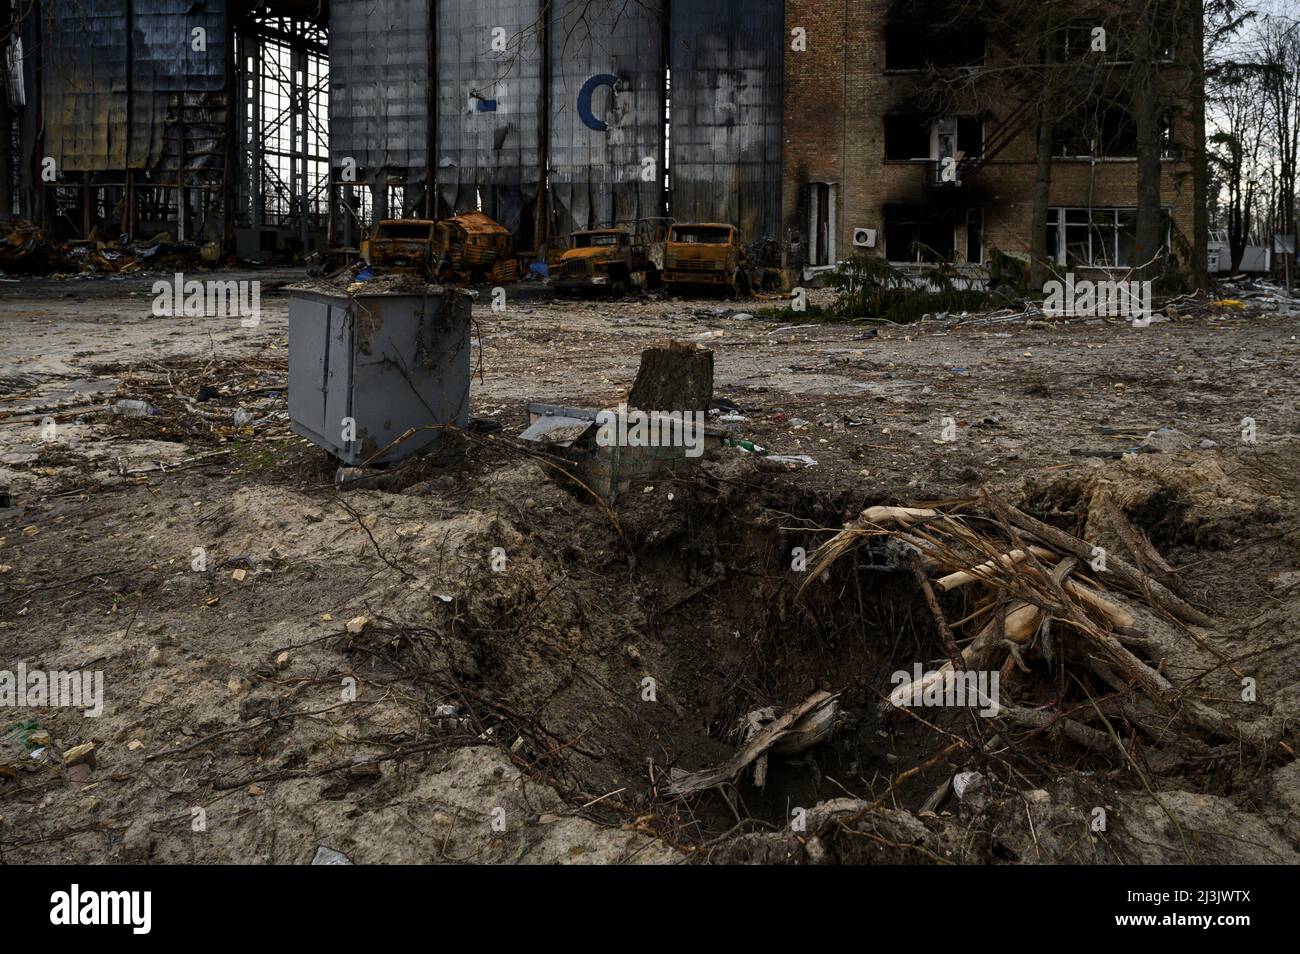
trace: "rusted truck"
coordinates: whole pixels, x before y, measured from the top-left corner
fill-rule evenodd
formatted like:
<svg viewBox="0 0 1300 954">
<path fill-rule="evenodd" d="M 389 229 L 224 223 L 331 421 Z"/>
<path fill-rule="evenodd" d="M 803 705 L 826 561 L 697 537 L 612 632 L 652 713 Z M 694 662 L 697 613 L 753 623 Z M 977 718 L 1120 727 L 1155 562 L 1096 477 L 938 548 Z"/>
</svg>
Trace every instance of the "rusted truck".
<svg viewBox="0 0 1300 954">
<path fill-rule="evenodd" d="M 389 274 L 416 274 L 432 278 L 435 260 L 434 247 L 436 223 L 430 220 L 404 219 L 400 220 L 381 220 L 372 227 L 369 238 L 362 241 L 360 251 L 362 259 L 378 272 Z"/>
<path fill-rule="evenodd" d="M 654 243 L 637 236 L 625 228 L 609 228 L 574 232 L 569 238 L 566 248 L 551 267 L 550 286 L 560 295 L 579 292 L 606 291 L 617 298 L 633 287 L 657 287 L 660 271 L 655 261 Z"/>
<path fill-rule="evenodd" d="M 664 250 L 664 282 L 670 289 L 683 290 L 706 286 L 722 289 L 735 296 L 748 295 L 751 289 L 745 251 L 741 243 L 738 230 L 733 225 L 718 223 L 675 223 L 669 228 Z"/>
<path fill-rule="evenodd" d="M 454 284 L 513 281 L 519 277 L 519 267 L 509 231 L 482 212 L 472 211 L 439 221 L 417 219 L 383 220 L 375 224 L 368 239 L 361 243 L 361 257 L 378 272 L 386 274 L 418 274 L 428 279 Z"/>
<path fill-rule="evenodd" d="M 520 272 L 510 232 L 503 226 L 480 211 L 470 211 L 436 223 L 437 265 L 436 277 L 441 281 L 463 284 L 483 282 L 504 282 L 518 280 Z"/>
</svg>

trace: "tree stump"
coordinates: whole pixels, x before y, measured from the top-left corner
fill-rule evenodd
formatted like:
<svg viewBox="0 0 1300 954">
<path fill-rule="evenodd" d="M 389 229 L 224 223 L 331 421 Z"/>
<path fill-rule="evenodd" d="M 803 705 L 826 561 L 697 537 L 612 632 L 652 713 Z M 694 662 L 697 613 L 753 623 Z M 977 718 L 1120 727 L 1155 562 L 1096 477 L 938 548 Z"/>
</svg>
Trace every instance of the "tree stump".
<svg viewBox="0 0 1300 954">
<path fill-rule="evenodd" d="M 671 341 L 666 348 L 651 348 L 643 352 L 637 377 L 628 399 L 629 406 L 648 411 L 707 411 L 713 395 L 714 352 L 692 345 Z"/>
</svg>

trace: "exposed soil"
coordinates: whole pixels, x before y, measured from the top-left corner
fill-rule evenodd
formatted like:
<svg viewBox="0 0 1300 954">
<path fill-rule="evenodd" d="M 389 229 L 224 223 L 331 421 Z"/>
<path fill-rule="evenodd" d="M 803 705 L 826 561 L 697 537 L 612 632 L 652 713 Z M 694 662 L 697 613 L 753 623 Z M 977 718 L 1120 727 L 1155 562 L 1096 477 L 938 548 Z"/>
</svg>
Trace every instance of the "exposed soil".
<svg viewBox="0 0 1300 954">
<path fill-rule="evenodd" d="M 1300 778 L 1294 761 L 1300 673 L 1300 406 L 1295 372 L 1300 313 L 1256 308 L 1135 328 L 1107 323 L 793 327 L 733 313 L 757 303 L 667 299 L 552 303 L 521 287 L 501 314 L 480 294 L 472 415 L 501 422 L 502 434 L 460 434 L 385 489 L 336 491 L 322 452 L 289 433 L 285 408 L 286 298 L 274 289 L 300 274 L 230 275 L 264 280 L 261 323 L 152 317 L 148 280 L 27 281 L 0 285 L 0 479 L 14 499 L 0 514 L 0 669 L 101 669 L 106 693 L 102 718 L 66 709 L 0 710 L 0 859 L 7 861 L 309 862 L 322 844 L 361 862 L 1182 862 L 1295 862 L 1300 845 Z M 1033 732 L 1008 733 L 996 747 L 946 749 L 971 726 L 969 712 L 882 716 L 893 672 L 944 657 L 934 621 L 911 575 L 843 564 L 804 589 L 791 552 L 813 549 L 867 506 L 971 499 L 983 483 L 1057 527 L 1125 553 L 1100 508 L 1104 492 L 1175 570 L 1180 593 L 1221 621 L 1199 641 L 1161 629 L 1161 672 L 1244 721 L 1266 723 L 1277 741 L 1266 750 L 1192 733 L 1175 711 L 1143 715 L 1133 729 L 1146 748 L 1138 761 Z M 530 401 L 601 408 L 627 395 L 642 350 L 673 337 L 715 350 L 716 393 L 742 408 L 745 437 L 779 454 L 811 454 L 817 466 L 780 473 L 734 447 L 674 477 L 633 485 L 609 512 L 515 441 Z M 773 758 L 763 790 L 750 779 L 685 800 L 663 794 L 670 772 L 721 763 L 737 749 L 736 722 L 756 708 L 793 706 L 818 688 L 842 694 L 832 740 L 796 759 Z M 1049 708 L 1065 670 L 1025 676 L 1009 691 Z M 960 770 L 982 773 L 984 789 L 934 799 Z M 97 746 L 90 771 L 63 764 L 58 754 L 88 740 Z M 137 418 L 106 411 L 117 399 L 146 399 L 158 412 Z M 1159 452 L 1109 459 L 1163 426 Z M 1239 701 L 1243 674 L 1257 681 L 1255 702 Z M 33 759 L 30 732 L 47 732 L 50 743 Z M 1256 422 L 1257 443 L 1242 442 L 1242 418 Z M 958 595 L 943 604 L 953 621 L 967 608 Z"/>
</svg>

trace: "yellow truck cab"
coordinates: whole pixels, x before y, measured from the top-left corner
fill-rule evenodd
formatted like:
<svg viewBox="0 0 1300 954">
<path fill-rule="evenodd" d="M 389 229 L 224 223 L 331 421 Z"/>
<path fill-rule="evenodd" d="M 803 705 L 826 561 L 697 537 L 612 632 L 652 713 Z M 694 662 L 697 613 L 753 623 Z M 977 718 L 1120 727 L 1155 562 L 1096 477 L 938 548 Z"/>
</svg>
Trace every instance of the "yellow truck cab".
<svg viewBox="0 0 1300 954">
<path fill-rule="evenodd" d="M 630 232 L 622 227 L 573 232 L 551 273 L 550 283 L 557 293 L 596 289 L 603 289 L 618 297 L 624 294 L 632 284 L 643 285 L 649 281 L 655 270 L 644 244 L 634 240 Z"/>
<path fill-rule="evenodd" d="M 738 231 L 734 226 L 722 223 L 675 223 L 669 229 L 664 252 L 664 281 L 670 288 L 706 285 L 724 288 L 734 294 L 748 294 L 748 281 L 745 269 L 744 255 Z"/>
</svg>

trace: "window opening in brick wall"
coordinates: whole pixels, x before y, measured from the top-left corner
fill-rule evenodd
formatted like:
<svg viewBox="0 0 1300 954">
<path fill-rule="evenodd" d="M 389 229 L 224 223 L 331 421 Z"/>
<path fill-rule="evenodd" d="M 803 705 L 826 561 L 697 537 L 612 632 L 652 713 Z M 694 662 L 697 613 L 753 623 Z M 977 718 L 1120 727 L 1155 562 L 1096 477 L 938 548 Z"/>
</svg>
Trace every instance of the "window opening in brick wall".
<svg viewBox="0 0 1300 954">
<path fill-rule="evenodd" d="M 1086 208 L 1052 208 L 1048 210 L 1047 247 L 1049 256 L 1059 265 L 1067 267 L 1130 267 L 1139 264 L 1133 260 L 1137 214 L 1136 209 L 1121 207 Z M 1170 209 L 1162 211 L 1165 252 L 1170 249 L 1172 226 Z"/>
<path fill-rule="evenodd" d="M 884 212 L 885 254 L 888 261 L 899 263 L 935 263 L 953 260 L 956 246 L 955 216 L 951 209 L 933 209 L 923 206 L 886 206 Z"/>
</svg>

